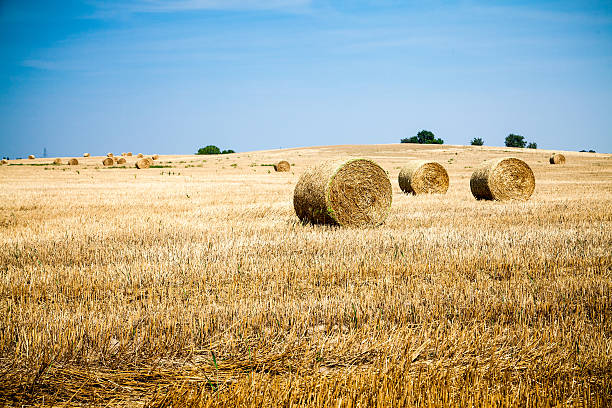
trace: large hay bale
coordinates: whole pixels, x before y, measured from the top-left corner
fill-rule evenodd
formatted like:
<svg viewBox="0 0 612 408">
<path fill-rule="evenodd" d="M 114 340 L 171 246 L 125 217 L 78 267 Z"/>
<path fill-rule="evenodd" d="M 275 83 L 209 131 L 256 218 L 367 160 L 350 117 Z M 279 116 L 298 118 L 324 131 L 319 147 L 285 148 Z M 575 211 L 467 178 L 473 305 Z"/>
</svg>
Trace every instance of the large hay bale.
<svg viewBox="0 0 612 408">
<path fill-rule="evenodd" d="M 131 157 L 132 157 L 132 152 L 127 152 L 126 156 Z"/>
<path fill-rule="evenodd" d="M 566 159 L 564 155 L 563 154 L 553 153 L 550 158 L 549 160 L 550 164 L 565 164 Z"/>
<path fill-rule="evenodd" d="M 159 155 L 158 154 L 154 154 L 151 158 L 154 160 L 158 160 L 159 159 Z"/>
<path fill-rule="evenodd" d="M 150 167 L 153 163 L 152 159 L 148 158 L 140 158 L 136 163 L 136 168 L 141 169 L 145 169 Z"/>
<path fill-rule="evenodd" d="M 437 162 L 424 160 L 411 160 L 402 168 L 399 174 L 398 179 L 400 187 L 405 193 L 418 194 L 445 194 L 449 186 L 449 179 L 448 174 L 444 167 Z"/>
<path fill-rule="evenodd" d="M 142 158 L 145 156 L 141 153 L 138 153 L 137 158 Z"/>
<path fill-rule="evenodd" d="M 114 163 L 114 159 L 110 157 L 106 157 L 103 161 L 103 165 L 106 166 L 112 166 Z"/>
<path fill-rule="evenodd" d="M 117 164 L 124 164 L 126 163 L 126 159 L 123 157 L 121 157 L 117 159 Z"/>
<path fill-rule="evenodd" d="M 274 165 L 274 167 L 275 171 L 280 172 L 289 172 L 291 167 L 289 162 L 283 160 Z"/>
<path fill-rule="evenodd" d="M 78 165 L 79 163 L 77 159 L 76 158 L 72 158 L 68 161 L 68 165 Z"/>
<path fill-rule="evenodd" d="M 35 156 L 34 155 L 30 155 L 29 154 L 28 159 L 35 159 Z"/>
<path fill-rule="evenodd" d="M 535 188 L 535 177 L 530 167 L 523 161 L 518 158 L 505 158 L 495 159 L 484 161 L 473 173 L 470 181 L 470 185 L 472 193 L 477 199 L 496 200 L 527 200 L 532 194 Z"/>
<path fill-rule="evenodd" d="M 392 187 L 387 173 L 376 163 L 367 159 L 358 158 L 347 160 L 331 160 L 322 162 L 307 169 L 300 178 L 295 188 L 293 203 L 297 216 L 304 222 L 359 226 L 370 225 L 374 226 L 383 223 L 389 213 L 392 200 Z"/>
<path fill-rule="evenodd" d="M 114 157 L 113 153 L 107 153 L 107 157 L 112 157 L 110 158 Z"/>
<path fill-rule="evenodd" d="M 0 159 L 0 163 L 1 165 L 8 164 L 8 161 L 6 159 L 2 159 L 1 161 Z"/>
<path fill-rule="evenodd" d="M 83 157 L 90 157 L 90 154 L 89 153 L 85 153 L 84 152 Z"/>
<path fill-rule="evenodd" d="M 56 158 L 55 160 L 54 158 L 53 164 L 58 165 L 62 164 L 62 162 L 61 158 Z"/>
</svg>

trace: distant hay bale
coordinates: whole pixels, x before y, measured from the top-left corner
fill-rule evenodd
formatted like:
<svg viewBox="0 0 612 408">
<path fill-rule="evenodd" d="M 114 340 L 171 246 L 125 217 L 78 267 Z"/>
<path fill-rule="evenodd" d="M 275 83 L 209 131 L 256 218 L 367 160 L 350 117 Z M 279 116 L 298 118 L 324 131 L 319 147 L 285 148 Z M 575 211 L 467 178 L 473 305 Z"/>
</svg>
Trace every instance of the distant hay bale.
<svg viewBox="0 0 612 408">
<path fill-rule="evenodd" d="M 70 160 L 69 158 L 68 165 L 78 165 L 79 163 L 77 159 L 75 158 L 71 158 Z"/>
<path fill-rule="evenodd" d="M 377 164 L 370 160 L 361 158 L 346 160 L 331 160 L 322 162 L 307 169 L 300 178 L 295 188 L 293 201 L 296 214 L 303 222 L 333 224 L 345 226 L 373 226 L 382 224 L 388 216 L 392 200 L 392 187 L 387 173 Z"/>
<path fill-rule="evenodd" d="M 140 152 L 137 156 L 137 158 L 142 158 L 145 156 L 141 153 Z"/>
<path fill-rule="evenodd" d="M 437 162 L 424 160 L 411 160 L 402 168 L 399 174 L 398 179 L 400 187 L 405 193 L 418 194 L 445 194 L 449 186 L 449 179 L 448 174 L 444 167 Z"/>
<path fill-rule="evenodd" d="M 283 160 L 274 165 L 274 167 L 275 171 L 280 172 L 289 172 L 291 167 L 289 162 Z"/>
<path fill-rule="evenodd" d="M 57 159 L 54 159 L 53 164 L 60 165 L 62 162 L 63 161 L 59 158 L 55 158 Z"/>
<path fill-rule="evenodd" d="M 550 164 L 565 164 L 566 159 L 564 155 L 563 154 L 553 153 L 550 158 L 550 160 L 549 158 Z"/>
<path fill-rule="evenodd" d="M 126 152 L 122 152 L 121 155 L 121 156 L 125 156 L 128 154 Z"/>
<path fill-rule="evenodd" d="M 123 157 L 121 157 L 117 159 L 117 164 L 124 164 L 126 163 L 126 159 Z"/>
<path fill-rule="evenodd" d="M 153 160 L 157 160 L 159 159 L 159 155 L 157 154 L 156 154 L 151 157 Z"/>
<path fill-rule="evenodd" d="M 132 156 L 132 152 L 128 152 L 127 151 L 126 156 L 131 157 Z"/>
<path fill-rule="evenodd" d="M 113 153 L 107 153 L 107 157 L 112 157 L 110 158 L 114 157 Z"/>
<path fill-rule="evenodd" d="M 34 155 L 30 155 L 29 154 L 28 159 L 35 159 L 35 156 Z"/>
<path fill-rule="evenodd" d="M 140 158 L 136 163 L 136 168 L 141 169 L 145 169 L 150 167 L 153 163 L 152 159 L 148 158 Z"/>
<path fill-rule="evenodd" d="M 0 159 L 0 163 L 1 165 L 8 164 L 8 161 L 4 159 L 2 159 L 1 161 Z"/>
<path fill-rule="evenodd" d="M 505 201 L 503 200 L 527 200 L 532 194 L 535 188 L 535 177 L 530 167 L 523 161 L 518 158 L 507 158 L 494 159 L 485 161 L 473 172 L 470 182 L 471 191 L 475 198 L 480 199 Z"/>
<path fill-rule="evenodd" d="M 90 157 L 90 154 L 89 153 L 85 153 L 84 152 L 83 157 Z"/>
<path fill-rule="evenodd" d="M 112 166 L 114 163 L 114 159 L 111 157 L 106 157 L 103 161 L 103 165 L 106 166 Z"/>
</svg>

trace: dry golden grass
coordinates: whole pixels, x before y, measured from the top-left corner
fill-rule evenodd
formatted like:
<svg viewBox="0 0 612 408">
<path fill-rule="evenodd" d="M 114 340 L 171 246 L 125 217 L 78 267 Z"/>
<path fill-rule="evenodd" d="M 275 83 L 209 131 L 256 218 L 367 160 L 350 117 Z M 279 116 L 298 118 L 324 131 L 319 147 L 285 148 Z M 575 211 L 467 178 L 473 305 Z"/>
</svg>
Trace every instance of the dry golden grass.
<svg viewBox="0 0 612 408">
<path fill-rule="evenodd" d="M 212 156 L 161 156 L 157 164 L 172 168 L 103 168 L 101 157 L 84 158 L 79 167 L 35 166 L 45 159 L 13 161 L 0 169 L 0 405 L 113 406 L 488 406 L 609 406 L 612 402 L 612 167 L 611 155 L 563 152 L 568 159 L 565 166 L 549 166 L 550 152 L 529 149 L 441 146 L 377 145 L 321 147 Z M 389 171 L 393 186 L 393 204 L 387 222 L 378 228 L 345 228 L 299 224 L 292 205 L 293 189 L 305 167 L 322 159 L 349 155 L 370 157 Z M 536 190 L 528 202 L 484 202 L 473 199 L 468 179 L 481 160 L 513 155 L 527 162 L 536 174 Z M 405 196 L 395 181 L 406 159 L 432 159 L 446 166 L 451 184 L 446 195 Z M 289 173 L 278 173 L 261 164 L 278 162 L 281 157 L 295 163 Z"/>
</svg>

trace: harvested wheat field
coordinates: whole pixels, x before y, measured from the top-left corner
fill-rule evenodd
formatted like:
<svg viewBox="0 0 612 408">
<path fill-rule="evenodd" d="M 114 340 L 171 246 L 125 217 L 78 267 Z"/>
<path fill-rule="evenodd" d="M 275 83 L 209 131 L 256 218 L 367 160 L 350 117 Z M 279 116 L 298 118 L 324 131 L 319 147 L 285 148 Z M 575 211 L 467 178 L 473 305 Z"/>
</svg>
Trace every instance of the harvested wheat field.
<svg viewBox="0 0 612 408">
<path fill-rule="evenodd" d="M 161 156 L 154 167 L 138 170 L 133 165 L 104 167 L 101 156 L 81 159 L 79 166 L 51 166 L 51 159 L 13 160 L 0 168 L 0 405 L 113 406 L 313 406 L 317 407 L 414 406 L 610 406 L 612 390 L 612 155 L 565 152 L 565 166 L 549 166 L 550 150 L 397 144 L 385 145 L 316 147 L 207 156 Z M 392 204 L 387 218 L 378 228 L 301 224 L 293 208 L 294 188 L 306 168 L 322 160 L 366 156 L 387 171 L 392 185 Z M 535 177 L 535 190 L 527 201 L 477 201 L 470 191 L 470 176 L 483 161 L 511 156 L 527 162 Z M 435 160 L 447 169 L 450 187 L 445 195 L 406 195 L 396 183 L 407 160 Z M 283 159 L 292 162 L 291 172 L 276 172 L 268 165 Z"/>
</svg>

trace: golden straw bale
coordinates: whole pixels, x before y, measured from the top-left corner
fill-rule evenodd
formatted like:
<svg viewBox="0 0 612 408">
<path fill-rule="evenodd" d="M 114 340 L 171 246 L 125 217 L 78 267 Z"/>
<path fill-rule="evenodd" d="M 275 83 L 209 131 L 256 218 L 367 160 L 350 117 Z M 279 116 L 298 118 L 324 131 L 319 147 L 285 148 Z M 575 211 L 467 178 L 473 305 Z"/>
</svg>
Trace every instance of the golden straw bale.
<svg viewBox="0 0 612 408">
<path fill-rule="evenodd" d="M 79 163 L 77 159 L 75 158 L 71 158 L 70 160 L 69 158 L 68 165 L 78 165 Z"/>
<path fill-rule="evenodd" d="M 276 164 L 274 164 L 274 167 L 275 171 L 280 172 L 289 172 L 291 167 L 289 162 L 283 160 Z"/>
<path fill-rule="evenodd" d="M 156 154 L 151 157 L 153 160 L 157 160 L 159 159 L 159 155 L 157 154 Z"/>
<path fill-rule="evenodd" d="M 411 160 L 402 168 L 399 174 L 398 179 L 400 187 L 405 193 L 418 194 L 429 194 L 433 193 L 440 194 L 445 194 L 449 186 L 449 179 L 448 174 L 444 167 L 437 162 L 424 160 Z"/>
<path fill-rule="evenodd" d="M 83 157 L 90 157 L 90 154 L 89 153 L 85 153 L 84 152 Z"/>
<path fill-rule="evenodd" d="M 472 193 L 477 199 L 496 200 L 527 200 L 532 194 L 535 188 L 535 178 L 532 170 L 525 162 L 516 158 L 507 157 L 503 158 L 488 160 L 484 161 L 473 173 L 470 181 L 470 185 Z"/>
<path fill-rule="evenodd" d="M 8 161 L 6 159 L 2 159 L 0 162 L 1 165 L 8 164 Z"/>
<path fill-rule="evenodd" d="M 121 155 L 121 156 L 125 156 L 128 154 L 126 152 L 122 152 Z"/>
<path fill-rule="evenodd" d="M 110 158 L 114 157 L 113 153 L 107 153 L 107 157 L 112 157 Z"/>
<path fill-rule="evenodd" d="M 136 163 L 136 168 L 140 169 L 144 169 L 148 168 L 153 164 L 153 160 L 150 158 L 140 158 Z"/>
<path fill-rule="evenodd" d="M 29 154 L 28 159 L 35 159 L 35 156 L 34 155 L 30 155 Z"/>
<path fill-rule="evenodd" d="M 137 156 L 137 158 L 142 158 L 145 156 L 141 153 L 140 152 Z"/>
<path fill-rule="evenodd" d="M 304 222 L 334 224 L 346 226 L 373 226 L 382 224 L 389 214 L 392 200 L 392 187 L 387 173 L 376 163 L 368 159 L 356 158 L 356 159 L 324 161 L 309 168 L 302 174 L 294 190 L 294 208 L 298 217 Z"/>
<path fill-rule="evenodd" d="M 565 164 L 566 160 L 565 156 L 563 154 L 553 153 L 550 158 L 549 160 L 550 164 Z"/>
<path fill-rule="evenodd" d="M 53 164 L 58 165 L 62 164 L 62 162 L 61 158 L 56 158 L 55 160 L 54 158 Z"/>
<path fill-rule="evenodd" d="M 103 165 L 106 166 L 111 166 L 115 163 L 114 162 L 113 158 L 109 157 L 106 157 L 103 161 Z"/>
<path fill-rule="evenodd" d="M 124 164 L 126 163 L 126 159 L 123 157 L 119 157 L 116 162 L 118 164 Z"/>
<path fill-rule="evenodd" d="M 126 156 L 131 157 L 132 156 L 132 152 L 128 152 L 127 151 Z"/>
</svg>

